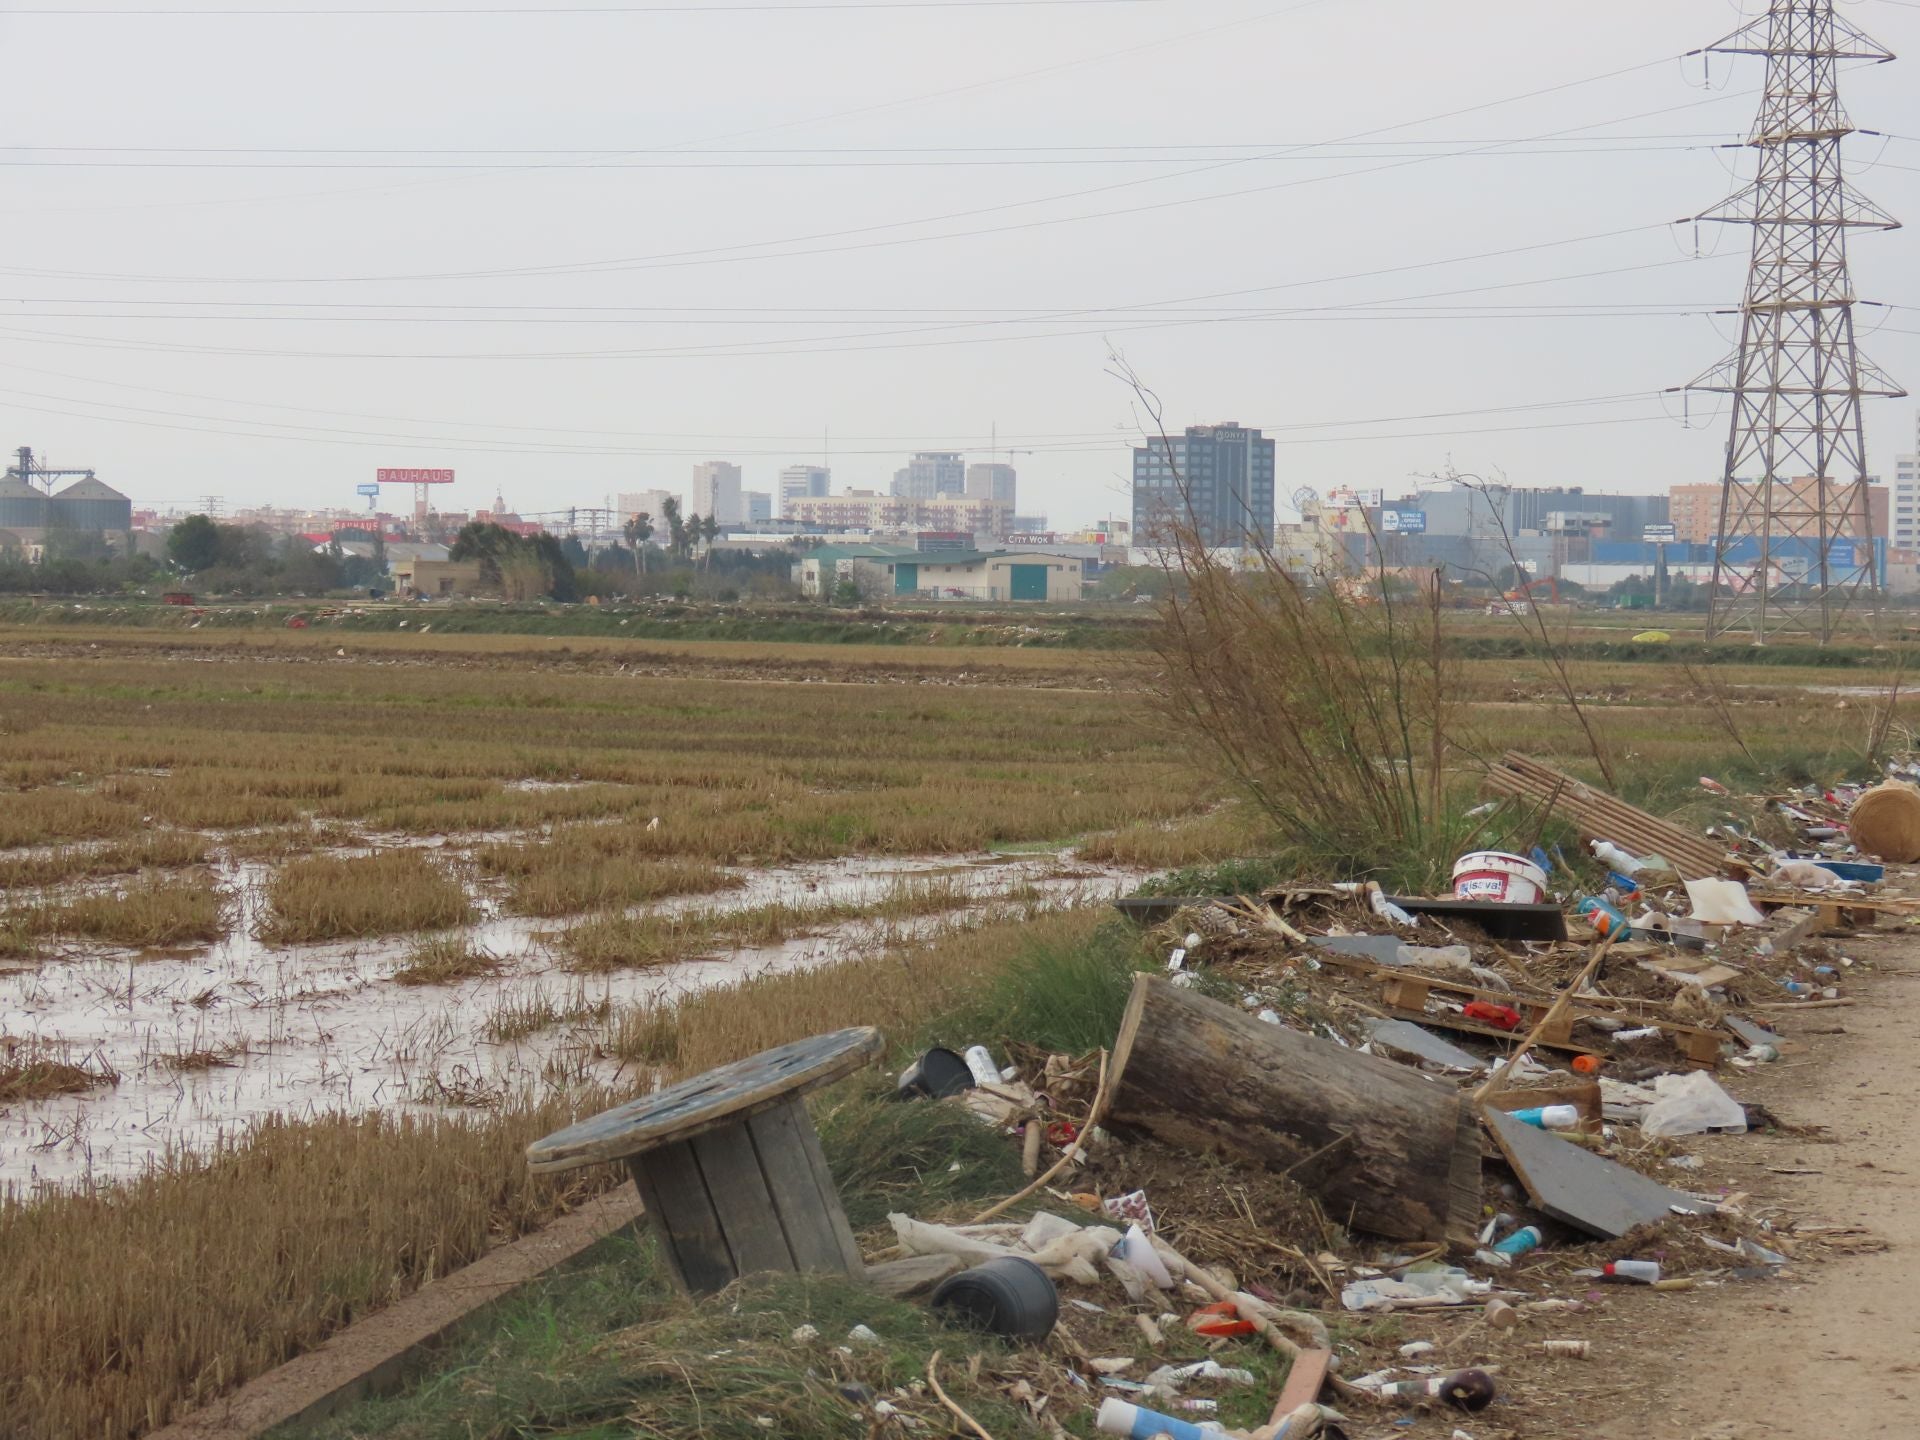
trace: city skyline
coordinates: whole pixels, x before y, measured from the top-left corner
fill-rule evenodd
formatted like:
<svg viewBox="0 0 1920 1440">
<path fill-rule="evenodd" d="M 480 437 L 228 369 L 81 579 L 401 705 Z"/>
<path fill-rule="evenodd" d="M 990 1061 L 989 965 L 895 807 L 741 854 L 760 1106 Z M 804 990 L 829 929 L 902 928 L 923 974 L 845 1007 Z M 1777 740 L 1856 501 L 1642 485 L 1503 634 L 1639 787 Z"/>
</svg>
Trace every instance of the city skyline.
<svg viewBox="0 0 1920 1440">
<path fill-rule="evenodd" d="M 1239 415 L 1277 440 L 1280 502 L 1298 486 L 1384 488 L 1445 468 L 1648 494 L 1716 475 L 1725 413 L 1671 393 L 1724 353 L 1744 259 L 1737 242 L 1672 224 L 1724 196 L 1761 80 L 1757 62 L 1678 60 L 1719 28 L 1720 8 L 1628 0 L 1581 25 L 1516 0 L 1487 0 L 1472 44 L 1445 9 L 1387 0 L 1340 6 L 1195 0 L 1189 5 L 857 12 L 614 14 L 133 16 L 88 31 L 90 86 L 27 66 L 7 99 L 26 163 L 11 170 L 13 323 L 0 340 L 0 400 L 14 444 L 87 467 L 143 505 L 352 503 L 353 487 L 379 466 L 454 468 L 445 504 L 478 509 L 500 492 L 531 513 L 684 482 L 689 465 L 724 455 L 770 494 L 783 465 L 821 463 L 844 489 L 877 488 L 916 449 L 1017 463 L 1049 513 L 1098 516 L 1125 506 L 1129 450 L 1146 433 Z M 1892 65 L 1848 77 L 1848 106 L 1882 141 L 1855 141 L 1858 181 L 1892 214 L 1920 212 L 1920 172 L 1900 159 L 1920 103 Z M 1854 257 L 1861 295 L 1903 306 L 1902 232 Z M 1891 475 L 1910 417 L 1880 403 L 1868 412 L 1869 468 Z M 1891 374 L 1920 375 L 1920 342 L 1893 309 L 1871 343 Z M 52 11 L 8 20 L 23 50 L 72 44 L 73 21 Z M 1920 12 L 1883 6 L 1872 27 L 1896 51 L 1920 41 Z M 271 81 L 247 60 L 261 44 L 300 48 L 301 72 Z M 937 82 L 885 63 L 901 52 L 942 55 Z M 1146 386 L 1149 403 L 1113 375 L 1116 349 Z"/>
</svg>

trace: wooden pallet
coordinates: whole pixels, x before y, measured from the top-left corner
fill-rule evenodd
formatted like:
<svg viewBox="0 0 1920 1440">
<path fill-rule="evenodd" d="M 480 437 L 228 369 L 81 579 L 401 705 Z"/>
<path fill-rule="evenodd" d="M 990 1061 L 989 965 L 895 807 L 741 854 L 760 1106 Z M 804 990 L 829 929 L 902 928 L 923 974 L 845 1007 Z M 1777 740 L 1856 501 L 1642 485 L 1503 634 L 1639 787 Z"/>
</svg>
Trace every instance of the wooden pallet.
<svg viewBox="0 0 1920 1440">
<path fill-rule="evenodd" d="M 1425 976 L 1385 972 L 1382 994 L 1384 1004 L 1405 1018 L 1417 1019 L 1444 1027 L 1512 1039 L 1543 1022 L 1554 1003 L 1553 999 L 1512 994 Z M 1535 1044 L 1558 1050 L 1605 1054 L 1572 1039 L 1573 1026 L 1581 1019 L 1619 1018 L 1612 997 L 1578 996 L 1536 1039 Z M 1435 991 L 1449 998 L 1462 996 L 1512 1008 L 1523 1017 L 1519 1032 L 1509 1032 L 1451 1015 L 1429 1015 L 1425 1006 Z M 1667 1034 L 1692 1064 L 1710 1067 L 1718 1065 L 1723 1040 L 1716 1032 L 1643 1015 L 1634 1018 Z"/>
<path fill-rule="evenodd" d="M 1489 770 L 1485 783 L 1489 789 L 1567 819 L 1585 839 L 1606 839 L 1637 855 L 1660 855 L 1673 865 L 1682 879 L 1700 879 L 1724 874 L 1745 875 L 1746 866 L 1707 838 L 1638 809 L 1569 775 L 1518 752 L 1508 752 Z"/>
</svg>

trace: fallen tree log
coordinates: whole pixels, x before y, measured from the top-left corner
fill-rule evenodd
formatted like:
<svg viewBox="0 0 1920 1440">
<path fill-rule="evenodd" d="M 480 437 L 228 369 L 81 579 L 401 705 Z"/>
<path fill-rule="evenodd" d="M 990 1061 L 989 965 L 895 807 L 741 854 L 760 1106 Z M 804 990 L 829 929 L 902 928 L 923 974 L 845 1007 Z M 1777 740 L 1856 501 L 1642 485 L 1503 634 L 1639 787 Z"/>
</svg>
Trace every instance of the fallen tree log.
<svg viewBox="0 0 1920 1440">
<path fill-rule="evenodd" d="M 1391 1238 L 1471 1245 L 1480 1207 L 1481 1144 L 1477 1119 L 1460 1093 L 1409 1068 L 1259 1020 L 1155 976 L 1137 976 L 1114 1053 L 1110 1124 L 1117 1130 L 1137 1129 L 1178 1147 L 1207 1151 L 1285 1172 L 1320 1199 L 1330 1220 Z"/>
</svg>

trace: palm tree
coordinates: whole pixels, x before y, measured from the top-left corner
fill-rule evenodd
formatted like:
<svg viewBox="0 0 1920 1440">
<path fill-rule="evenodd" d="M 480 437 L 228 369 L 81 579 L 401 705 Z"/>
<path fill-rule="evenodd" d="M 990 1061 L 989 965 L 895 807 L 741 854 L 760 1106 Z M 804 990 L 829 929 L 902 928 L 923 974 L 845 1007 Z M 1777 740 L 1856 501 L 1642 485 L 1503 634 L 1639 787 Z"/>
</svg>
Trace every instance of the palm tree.
<svg viewBox="0 0 1920 1440">
<path fill-rule="evenodd" d="M 722 528 L 713 516 L 709 515 L 700 523 L 699 528 L 701 534 L 708 546 L 704 560 L 705 568 L 711 569 L 712 542 L 716 539 Z"/>
<path fill-rule="evenodd" d="M 668 526 L 670 555 L 677 559 L 683 557 L 687 544 L 687 536 L 686 525 L 682 518 L 678 498 L 670 496 L 664 499 L 662 512 Z"/>
<path fill-rule="evenodd" d="M 650 515 L 641 511 L 629 518 L 623 526 L 624 535 L 634 554 L 636 573 L 645 573 L 645 558 L 643 546 L 649 541 L 654 533 Z"/>
</svg>

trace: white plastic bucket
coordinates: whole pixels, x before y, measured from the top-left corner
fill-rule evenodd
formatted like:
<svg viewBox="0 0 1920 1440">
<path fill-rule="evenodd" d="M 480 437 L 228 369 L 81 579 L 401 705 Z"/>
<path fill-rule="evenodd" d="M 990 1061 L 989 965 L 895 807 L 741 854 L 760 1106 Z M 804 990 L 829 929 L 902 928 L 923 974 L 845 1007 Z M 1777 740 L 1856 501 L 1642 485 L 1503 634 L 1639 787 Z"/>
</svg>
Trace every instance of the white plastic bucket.
<svg viewBox="0 0 1920 1440">
<path fill-rule="evenodd" d="M 1538 903 L 1547 888 L 1546 872 L 1526 857 L 1503 852 L 1483 851 L 1463 855 L 1456 863 L 1452 872 L 1455 897 L 1462 900 L 1523 904 Z"/>
</svg>

